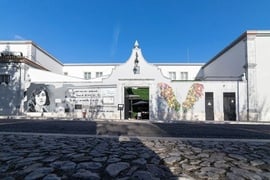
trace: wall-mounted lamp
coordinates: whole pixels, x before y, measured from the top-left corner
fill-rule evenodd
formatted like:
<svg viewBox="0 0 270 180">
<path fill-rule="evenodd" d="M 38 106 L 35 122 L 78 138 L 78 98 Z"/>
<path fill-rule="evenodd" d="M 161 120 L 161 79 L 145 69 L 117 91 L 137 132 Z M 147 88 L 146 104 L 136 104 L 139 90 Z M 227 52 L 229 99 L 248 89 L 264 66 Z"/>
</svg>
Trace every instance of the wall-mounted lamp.
<svg viewBox="0 0 270 180">
<path fill-rule="evenodd" d="M 133 70 L 134 74 L 139 74 L 140 73 L 140 69 L 138 65 L 139 64 L 138 55 L 136 51 L 136 57 L 134 61 L 134 66 Z"/>
</svg>

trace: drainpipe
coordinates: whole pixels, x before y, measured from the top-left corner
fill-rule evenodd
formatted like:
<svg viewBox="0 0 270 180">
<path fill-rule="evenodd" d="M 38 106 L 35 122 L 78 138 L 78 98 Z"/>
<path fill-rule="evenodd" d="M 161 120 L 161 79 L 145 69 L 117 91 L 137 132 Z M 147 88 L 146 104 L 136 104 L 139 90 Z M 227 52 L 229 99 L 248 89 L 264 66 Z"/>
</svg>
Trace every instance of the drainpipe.
<svg viewBox="0 0 270 180">
<path fill-rule="evenodd" d="M 249 83 L 247 69 L 246 70 L 246 81 L 247 81 L 246 85 L 247 91 L 246 90 L 247 94 L 247 120 L 248 122 L 250 118 L 249 109 Z"/>
<path fill-rule="evenodd" d="M 239 94 L 240 96 L 239 89 L 239 81 L 241 80 L 237 80 L 237 121 L 240 121 L 240 113 L 239 106 L 240 108 L 239 103 Z"/>
<path fill-rule="evenodd" d="M 22 102 L 21 104 L 22 100 L 22 89 L 21 91 L 22 87 L 22 65 L 23 64 L 19 63 L 19 69 L 20 73 L 19 78 L 19 103 L 20 103 L 17 108 L 17 114 L 18 112 L 20 116 L 22 114 L 21 111 L 21 106 Z"/>
<path fill-rule="evenodd" d="M 244 67 L 243 65 L 246 81 L 246 85 L 247 101 L 247 121 L 249 121 L 250 117 L 249 111 L 250 107 L 249 102 L 249 79 L 248 75 L 249 77 L 248 68 L 248 45 L 247 41 L 248 41 L 246 38 L 245 43 L 246 43 L 245 50 L 245 62 L 246 60 Z"/>
</svg>

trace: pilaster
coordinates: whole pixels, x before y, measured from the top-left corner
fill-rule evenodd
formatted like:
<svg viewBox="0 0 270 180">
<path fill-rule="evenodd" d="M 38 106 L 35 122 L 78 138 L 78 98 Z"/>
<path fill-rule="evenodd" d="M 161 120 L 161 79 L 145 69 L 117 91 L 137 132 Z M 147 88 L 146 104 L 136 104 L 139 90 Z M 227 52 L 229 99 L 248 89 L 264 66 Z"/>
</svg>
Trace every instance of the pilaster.
<svg viewBox="0 0 270 180">
<path fill-rule="evenodd" d="M 257 64 L 256 59 L 256 34 L 247 34 L 247 62 L 246 66 L 247 78 L 247 85 L 248 97 L 247 102 L 248 116 L 248 120 L 253 121 L 257 121 L 258 119 L 258 105 L 257 86 L 257 75 L 256 68 Z"/>
</svg>

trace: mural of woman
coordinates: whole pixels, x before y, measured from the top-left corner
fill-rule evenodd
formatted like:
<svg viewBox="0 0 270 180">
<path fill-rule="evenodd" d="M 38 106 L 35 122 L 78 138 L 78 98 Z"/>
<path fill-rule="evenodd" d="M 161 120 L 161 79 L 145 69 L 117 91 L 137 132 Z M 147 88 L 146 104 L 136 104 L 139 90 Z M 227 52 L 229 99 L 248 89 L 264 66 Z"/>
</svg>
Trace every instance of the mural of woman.
<svg viewBox="0 0 270 180">
<path fill-rule="evenodd" d="M 50 103 L 48 92 L 46 88 L 44 87 L 39 87 L 34 90 L 33 91 L 29 100 L 27 104 L 27 111 L 30 112 L 48 112 L 48 110 L 46 106 L 48 106 Z"/>
</svg>

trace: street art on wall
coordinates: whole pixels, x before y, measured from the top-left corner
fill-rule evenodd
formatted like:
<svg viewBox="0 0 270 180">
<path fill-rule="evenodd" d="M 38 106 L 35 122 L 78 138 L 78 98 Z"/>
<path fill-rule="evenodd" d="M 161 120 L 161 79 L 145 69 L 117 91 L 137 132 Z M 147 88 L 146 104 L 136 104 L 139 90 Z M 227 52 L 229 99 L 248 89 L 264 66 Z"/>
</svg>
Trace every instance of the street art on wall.
<svg viewBox="0 0 270 180">
<path fill-rule="evenodd" d="M 167 103 L 169 107 L 170 108 L 176 111 L 179 111 L 180 109 L 180 105 L 178 101 L 177 100 L 172 88 L 167 84 L 165 83 L 158 83 L 159 95 L 160 97 L 164 98 L 164 99 Z"/>
<path fill-rule="evenodd" d="M 173 117 L 178 117 L 181 115 L 180 108 L 182 108 L 183 116 L 184 120 L 186 117 L 186 113 L 193 108 L 196 103 L 203 95 L 204 88 L 203 84 L 197 83 L 192 84 L 188 91 L 184 101 L 181 103 L 178 101 L 176 96 L 171 86 L 163 82 L 157 84 L 158 88 L 157 108 L 158 116 L 161 119 L 169 119 Z M 169 110 L 166 109 L 169 108 Z"/>
<path fill-rule="evenodd" d="M 37 112 L 42 113 L 49 112 L 58 114 L 62 114 L 78 113 L 83 111 L 87 111 L 89 117 L 97 117 L 102 114 L 106 117 L 106 113 L 114 113 L 118 110 L 114 107 L 115 105 L 116 87 L 90 87 L 84 86 L 80 87 L 69 84 L 52 84 L 48 85 L 31 83 L 31 85 L 26 90 L 25 95 L 24 106 L 25 112 Z"/>
<path fill-rule="evenodd" d="M 29 94 L 28 92 L 27 104 L 26 111 L 29 112 L 48 112 L 50 111 L 48 108 L 50 104 L 50 99 L 47 87 L 44 85 L 40 85 L 34 88 L 33 87 L 29 90 L 30 92 Z"/>
<path fill-rule="evenodd" d="M 194 83 L 189 89 L 188 93 L 185 100 L 182 104 L 183 112 L 186 112 L 191 109 L 198 100 L 203 96 L 203 92 L 204 88 L 203 84 L 198 83 Z"/>
</svg>

